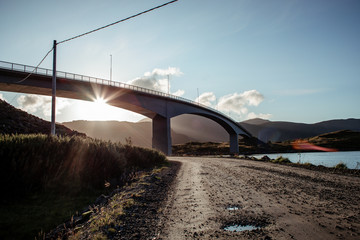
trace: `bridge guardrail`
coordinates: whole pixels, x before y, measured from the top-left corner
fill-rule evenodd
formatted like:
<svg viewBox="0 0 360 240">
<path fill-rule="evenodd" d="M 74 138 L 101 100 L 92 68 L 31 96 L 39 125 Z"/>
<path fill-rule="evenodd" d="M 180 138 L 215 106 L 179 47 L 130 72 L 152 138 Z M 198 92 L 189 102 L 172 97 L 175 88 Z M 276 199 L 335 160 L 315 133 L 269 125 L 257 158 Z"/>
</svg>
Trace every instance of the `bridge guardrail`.
<svg viewBox="0 0 360 240">
<path fill-rule="evenodd" d="M 99 84 L 117 87 L 145 93 L 151 94 L 181 101 L 185 102 L 202 107 L 206 109 L 217 113 L 235 122 L 232 118 L 217 110 L 206 105 L 184 98 L 174 95 L 150 89 L 124 83 L 115 81 L 108 80 L 100 78 L 93 77 L 77 74 L 60 71 L 56 71 L 56 76 L 59 77 L 74 80 Z M 52 76 L 53 72 L 51 69 L 48 69 L 20 64 L 3 61 L 0 61 L 0 68 L 6 69 L 8 70 L 17 71 L 25 73 L 31 73 L 46 76 Z"/>
</svg>

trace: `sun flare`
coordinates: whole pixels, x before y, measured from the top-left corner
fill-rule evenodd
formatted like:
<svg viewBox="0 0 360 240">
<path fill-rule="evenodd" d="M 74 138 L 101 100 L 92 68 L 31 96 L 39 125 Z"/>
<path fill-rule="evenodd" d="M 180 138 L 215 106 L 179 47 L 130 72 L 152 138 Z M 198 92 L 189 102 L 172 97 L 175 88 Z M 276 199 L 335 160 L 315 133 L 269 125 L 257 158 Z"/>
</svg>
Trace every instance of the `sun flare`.
<svg viewBox="0 0 360 240">
<path fill-rule="evenodd" d="M 102 98 L 98 98 L 96 99 L 95 99 L 91 102 L 81 102 L 81 107 L 77 110 L 80 115 L 84 116 L 85 119 L 90 120 L 101 120 L 99 121 L 107 120 L 111 120 L 116 119 L 116 117 L 114 113 L 114 107 L 108 105 L 106 99 Z"/>
<path fill-rule="evenodd" d="M 107 103 L 106 99 L 100 97 L 96 99 L 95 98 L 94 103 L 95 103 L 99 105 L 107 105 Z"/>
</svg>

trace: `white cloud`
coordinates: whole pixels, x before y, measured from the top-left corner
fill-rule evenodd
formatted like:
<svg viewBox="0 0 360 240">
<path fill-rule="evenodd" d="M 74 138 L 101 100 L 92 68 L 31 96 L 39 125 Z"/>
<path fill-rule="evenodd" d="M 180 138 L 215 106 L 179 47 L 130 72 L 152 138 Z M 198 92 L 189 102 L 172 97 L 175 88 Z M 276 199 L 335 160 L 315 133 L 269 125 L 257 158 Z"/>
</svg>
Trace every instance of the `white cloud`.
<svg viewBox="0 0 360 240">
<path fill-rule="evenodd" d="M 180 70 L 179 68 L 171 67 L 167 68 L 169 69 L 155 69 L 151 72 L 147 72 L 141 77 L 132 80 L 126 83 L 150 89 L 167 93 L 168 91 L 168 87 L 171 88 L 171 76 L 180 76 L 183 74 Z M 184 90 L 178 90 L 174 93 L 179 94 L 184 94 Z M 168 82 L 168 78 L 169 76 L 170 80 Z M 170 86 L 167 86 L 169 82 Z"/>
<path fill-rule="evenodd" d="M 146 76 L 168 76 L 166 75 L 175 76 L 181 76 L 183 74 L 180 70 L 179 68 L 172 67 L 168 67 L 168 69 L 160 69 L 156 68 L 151 72 L 147 72 L 143 75 Z"/>
<path fill-rule="evenodd" d="M 175 92 L 171 94 L 174 95 L 180 97 L 186 92 L 183 90 L 178 90 Z"/>
<path fill-rule="evenodd" d="M 248 111 L 247 106 L 257 106 L 262 102 L 264 98 L 263 95 L 256 90 L 249 90 L 251 91 L 246 91 L 240 94 L 239 93 L 235 93 L 224 96 L 219 99 L 218 108 L 220 111 L 229 112 L 233 112 L 240 115 L 242 114 L 246 114 Z"/>
<path fill-rule="evenodd" d="M 253 112 L 247 113 L 249 112 L 248 108 L 251 106 L 257 106 L 264 100 L 264 96 L 256 90 L 250 90 L 242 93 L 235 93 L 220 97 L 220 98 L 217 104 L 214 103 L 217 98 L 213 92 L 206 92 L 202 94 L 197 98 L 196 97 L 195 102 L 200 102 L 200 103 L 216 109 L 225 113 L 225 114 L 236 115 L 236 119 L 242 119 L 247 118 L 245 119 L 255 118 L 260 117 L 258 118 L 268 119 L 273 115 L 269 114 L 257 114 Z"/>
<path fill-rule="evenodd" d="M 21 109 L 25 111 L 30 113 L 34 113 L 43 105 L 44 101 L 43 97 L 42 97 L 35 95 L 21 95 L 17 100 L 18 103 L 20 108 Z"/>
<path fill-rule="evenodd" d="M 212 92 L 206 92 L 202 94 L 197 98 L 196 97 L 195 102 L 198 102 L 207 106 L 211 107 L 213 102 L 216 100 L 216 97 L 214 93 Z"/>
<path fill-rule="evenodd" d="M 250 112 L 249 114 L 248 112 L 247 119 L 261 118 L 262 119 L 270 119 L 272 116 L 272 114 L 261 114 L 263 113 L 257 114 L 253 112 Z"/>
<path fill-rule="evenodd" d="M 17 100 L 20 109 L 30 113 L 35 113 L 40 110 L 41 110 L 44 116 L 51 116 L 51 97 L 45 96 L 34 95 L 30 95 L 26 94 L 28 95 L 21 95 Z M 56 114 L 61 114 L 61 110 L 63 109 L 70 104 L 68 100 L 66 99 L 61 98 L 57 98 L 56 101 Z"/>
</svg>

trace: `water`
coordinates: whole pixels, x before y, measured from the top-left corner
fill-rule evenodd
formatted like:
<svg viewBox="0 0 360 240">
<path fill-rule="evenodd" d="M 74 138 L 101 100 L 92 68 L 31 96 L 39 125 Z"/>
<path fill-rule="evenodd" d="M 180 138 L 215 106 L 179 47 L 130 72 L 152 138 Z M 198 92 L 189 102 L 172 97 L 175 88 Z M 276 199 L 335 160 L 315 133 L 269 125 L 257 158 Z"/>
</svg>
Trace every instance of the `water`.
<svg viewBox="0 0 360 240">
<path fill-rule="evenodd" d="M 227 210 L 234 211 L 239 209 L 239 207 L 235 206 L 231 206 L 227 208 Z"/>
<path fill-rule="evenodd" d="M 246 231 L 250 231 L 258 229 L 259 228 L 251 225 L 230 225 L 232 226 L 224 227 L 224 230 L 228 231 L 237 232 Z"/>
<path fill-rule="evenodd" d="M 316 152 L 294 153 L 286 153 L 266 154 L 262 154 L 252 155 L 253 157 L 260 158 L 266 155 L 271 159 L 275 159 L 280 156 L 288 158 L 291 162 L 296 163 L 300 162 L 301 163 L 310 163 L 316 165 L 322 165 L 328 167 L 333 167 L 341 162 L 345 164 L 348 168 L 353 169 L 360 169 L 360 151 L 350 151 L 348 152 Z"/>
</svg>

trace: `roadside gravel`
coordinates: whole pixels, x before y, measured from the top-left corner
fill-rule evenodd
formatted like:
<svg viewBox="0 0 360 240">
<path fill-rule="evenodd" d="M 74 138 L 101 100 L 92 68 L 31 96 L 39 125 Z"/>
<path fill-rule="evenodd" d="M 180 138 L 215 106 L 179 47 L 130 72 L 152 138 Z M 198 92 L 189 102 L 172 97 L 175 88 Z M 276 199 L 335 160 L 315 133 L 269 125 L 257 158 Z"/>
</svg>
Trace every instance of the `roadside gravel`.
<svg viewBox="0 0 360 240">
<path fill-rule="evenodd" d="M 145 175 L 139 180 L 108 197 L 98 205 L 94 206 L 87 219 L 81 218 L 78 224 L 73 221 L 47 235 L 48 239 L 67 239 L 164 239 L 269 239 L 360 239 L 360 177 L 356 175 L 344 175 L 286 165 L 276 164 L 268 162 L 240 159 L 206 157 L 169 157 L 170 166 Z M 223 230 L 226 226 L 252 225 L 256 230 L 239 232 Z"/>
<path fill-rule="evenodd" d="M 316 171 L 284 165 L 247 160 L 219 158 L 189 157 L 170 157 L 170 161 L 176 161 L 182 164 L 174 184 L 168 196 L 166 207 L 161 218 L 158 239 L 360 239 L 360 178 Z M 252 231 L 234 232 L 223 230 L 228 225 L 252 225 L 258 229 Z M 228 210 L 229 207 L 237 208 L 237 210 Z"/>
</svg>

